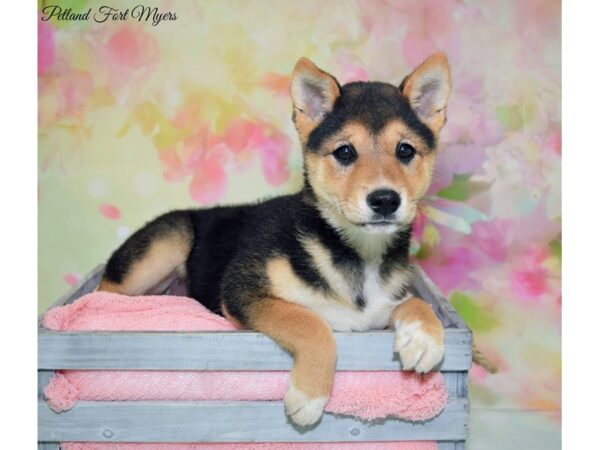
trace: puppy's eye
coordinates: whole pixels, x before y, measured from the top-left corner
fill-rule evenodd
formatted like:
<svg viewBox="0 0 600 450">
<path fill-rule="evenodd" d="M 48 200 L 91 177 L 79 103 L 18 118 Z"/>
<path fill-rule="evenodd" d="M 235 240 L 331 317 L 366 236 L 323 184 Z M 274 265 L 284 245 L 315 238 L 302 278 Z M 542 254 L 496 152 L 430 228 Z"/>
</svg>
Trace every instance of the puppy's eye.
<svg viewBox="0 0 600 450">
<path fill-rule="evenodd" d="M 414 157 L 417 151 L 409 144 L 401 142 L 397 145 L 396 152 L 396 157 L 404 164 L 408 164 Z"/>
<path fill-rule="evenodd" d="M 354 148 L 350 145 L 343 145 L 339 147 L 332 153 L 336 160 L 343 165 L 348 165 L 354 162 L 357 158 L 357 154 Z"/>
</svg>

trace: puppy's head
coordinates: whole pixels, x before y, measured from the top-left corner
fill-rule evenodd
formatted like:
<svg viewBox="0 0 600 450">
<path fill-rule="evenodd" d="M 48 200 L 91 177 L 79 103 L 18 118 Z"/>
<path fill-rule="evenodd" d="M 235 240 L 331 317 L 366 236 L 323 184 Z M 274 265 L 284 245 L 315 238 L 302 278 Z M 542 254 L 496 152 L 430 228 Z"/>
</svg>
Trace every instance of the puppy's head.
<svg viewBox="0 0 600 450">
<path fill-rule="evenodd" d="M 318 199 L 318 207 L 335 226 L 379 234 L 390 234 L 412 223 L 415 217 L 418 202 L 426 192 L 431 181 L 435 160 L 435 151 L 439 134 L 446 120 L 446 107 L 451 83 L 448 63 L 444 53 L 436 53 L 405 78 L 400 86 L 376 82 L 356 82 L 340 86 L 334 77 L 321 70 L 305 58 L 300 59 L 294 69 L 291 82 L 291 92 L 294 105 L 293 118 L 303 147 L 306 179 Z"/>
</svg>

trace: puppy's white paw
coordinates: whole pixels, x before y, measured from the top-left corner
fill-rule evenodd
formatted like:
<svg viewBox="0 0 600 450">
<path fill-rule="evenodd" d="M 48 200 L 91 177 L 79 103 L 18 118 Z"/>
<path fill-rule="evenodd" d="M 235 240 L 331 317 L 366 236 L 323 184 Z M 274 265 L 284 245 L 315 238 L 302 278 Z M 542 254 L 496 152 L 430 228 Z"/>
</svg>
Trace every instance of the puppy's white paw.
<svg viewBox="0 0 600 450">
<path fill-rule="evenodd" d="M 394 351 L 399 353 L 400 358 L 403 370 L 414 370 L 420 373 L 425 373 L 430 371 L 440 363 L 444 355 L 443 330 L 441 323 L 432 330 L 428 331 L 421 322 L 417 321 L 407 323 L 395 322 L 396 330 L 394 344 Z"/>
<path fill-rule="evenodd" d="M 290 417 L 293 422 L 300 426 L 307 426 L 316 423 L 322 416 L 325 405 L 327 404 L 328 398 L 323 396 L 315 398 L 309 398 L 302 392 L 296 388 L 290 383 L 284 399 L 284 401 L 286 412 Z"/>
</svg>

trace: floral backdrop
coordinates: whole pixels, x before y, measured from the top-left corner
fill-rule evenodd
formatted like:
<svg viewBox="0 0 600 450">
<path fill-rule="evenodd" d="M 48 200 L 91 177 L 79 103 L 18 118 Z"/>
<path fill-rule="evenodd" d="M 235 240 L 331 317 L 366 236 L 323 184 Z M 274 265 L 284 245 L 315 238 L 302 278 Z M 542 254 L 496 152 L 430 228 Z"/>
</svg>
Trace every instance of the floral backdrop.
<svg viewBox="0 0 600 450">
<path fill-rule="evenodd" d="M 122 240 L 151 217 L 169 209 L 246 201 L 291 192 L 301 185 L 301 153 L 291 120 L 289 73 L 299 56 L 307 56 L 344 82 L 355 80 L 383 80 L 397 83 L 430 53 L 443 49 L 450 59 L 454 82 L 435 180 L 416 228 L 414 255 L 472 328 L 478 345 L 500 369 L 494 376 L 476 366 L 472 371 L 471 393 L 475 405 L 555 411 L 558 421 L 560 408 L 561 227 L 560 2 L 540 0 L 518 1 L 361 0 L 328 2 L 306 0 L 295 2 L 248 1 L 168 1 L 143 3 L 176 13 L 177 19 L 160 22 L 129 20 L 41 20 L 45 2 L 38 5 L 39 147 L 39 306 L 41 311 L 110 253 Z M 61 0 L 60 5 L 77 13 L 98 8 L 102 3 Z M 124 10 L 133 3 L 114 0 L 109 5 Z"/>
</svg>

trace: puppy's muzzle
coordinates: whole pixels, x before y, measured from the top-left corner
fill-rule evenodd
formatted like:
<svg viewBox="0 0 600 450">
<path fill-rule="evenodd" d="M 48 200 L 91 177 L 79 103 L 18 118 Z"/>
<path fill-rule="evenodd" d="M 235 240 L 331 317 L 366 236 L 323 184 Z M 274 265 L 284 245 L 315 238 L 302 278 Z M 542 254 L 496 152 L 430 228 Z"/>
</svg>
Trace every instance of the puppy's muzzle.
<svg viewBox="0 0 600 450">
<path fill-rule="evenodd" d="M 396 212 L 400 205 L 401 201 L 399 194 L 393 190 L 387 189 L 380 189 L 370 193 L 367 197 L 367 204 L 374 212 L 384 217 L 386 217 Z"/>
</svg>

